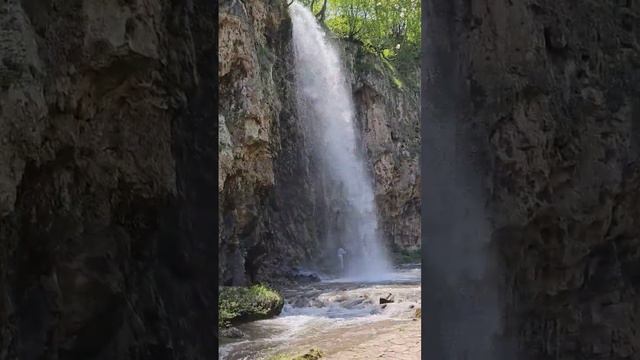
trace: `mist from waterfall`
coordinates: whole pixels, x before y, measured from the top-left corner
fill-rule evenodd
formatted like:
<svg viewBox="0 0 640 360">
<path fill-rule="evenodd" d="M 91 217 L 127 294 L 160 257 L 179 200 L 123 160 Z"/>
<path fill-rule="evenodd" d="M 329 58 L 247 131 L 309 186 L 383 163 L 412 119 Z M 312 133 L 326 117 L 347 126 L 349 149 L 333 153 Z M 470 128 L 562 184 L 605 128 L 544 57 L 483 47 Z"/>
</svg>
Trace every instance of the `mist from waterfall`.
<svg viewBox="0 0 640 360">
<path fill-rule="evenodd" d="M 288 7 L 293 25 L 293 40 L 294 46 L 298 112 L 301 119 L 316 138 L 316 150 L 324 176 L 330 184 L 331 191 L 338 194 L 342 204 L 330 217 L 330 230 L 325 243 L 329 251 L 343 247 L 347 253 L 345 263 L 345 276 L 365 281 L 372 281 L 384 279 L 391 273 L 391 266 L 384 246 L 380 237 L 372 180 L 359 153 L 358 141 L 354 122 L 355 114 L 351 90 L 344 75 L 343 68 L 338 53 L 327 38 L 326 34 L 309 9 L 295 1 Z"/>
</svg>

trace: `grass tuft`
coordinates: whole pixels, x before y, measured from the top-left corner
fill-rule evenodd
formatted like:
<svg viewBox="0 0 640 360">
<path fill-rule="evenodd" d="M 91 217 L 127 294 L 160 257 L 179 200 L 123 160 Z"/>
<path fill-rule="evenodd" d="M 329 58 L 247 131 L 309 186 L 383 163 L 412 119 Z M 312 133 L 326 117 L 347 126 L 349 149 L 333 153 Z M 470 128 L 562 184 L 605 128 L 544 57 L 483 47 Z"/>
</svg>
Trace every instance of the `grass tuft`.
<svg viewBox="0 0 640 360">
<path fill-rule="evenodd" d="M 218 323 L 219 327 L 227 327 L 234 323 L 263 319 L 275 316 L 279 314 L 284 304 L 284 298 L 276 291 L 263 284 L 257 284 L 250 287 L 221 287 L 219 294 L 219 318 Z"/>
</svg>

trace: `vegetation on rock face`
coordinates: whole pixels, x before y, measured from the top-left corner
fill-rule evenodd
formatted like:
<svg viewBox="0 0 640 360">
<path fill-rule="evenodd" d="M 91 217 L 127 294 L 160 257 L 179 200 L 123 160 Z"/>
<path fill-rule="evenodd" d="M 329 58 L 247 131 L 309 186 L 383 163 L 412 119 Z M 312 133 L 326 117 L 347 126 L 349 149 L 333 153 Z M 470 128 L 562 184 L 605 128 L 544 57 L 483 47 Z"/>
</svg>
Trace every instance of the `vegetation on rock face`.
<svg viewBox="0 0 640 360">
<path fill-rule="evenodd" d="M 234 323 L 263 319 L 275 316 L 279 314 L 284 304 L 284 299 L 278 292 L 262 284 L 258 284 L 250 287 L 221 287 L 219 294 L 219 319 L 218 321 L 219 327 L 226 327 Z"/>
<path fill-rule="evenodd" d="M 393 252 L 393 256 L 395 264 L 407 264 L 420 263 L 422 254 L 421 253 L 421 249 L 412 250 L 402 249 L 398 249 Z"/>
<path fill-rule="evenodd" d="M 269 360 L 315 360 L 320 359 L 324 356 L 323 352 L 317 349 L 312 348 L 304 354 L 298 355 L 278 354 L 269 358 Z"/>
<path fill-rule="evenodd" d="M 309 6 L 317 17 L 321 21 L 334 33 L 340 37 L 347 39 L 361 42 L 366 49 L 380 56 L 392 64 L 403 79 L 411 78 L 419 63 L 421 35 L 421 2 L 417 0 L 301 0 L 305 5 Z"/>
</svg>

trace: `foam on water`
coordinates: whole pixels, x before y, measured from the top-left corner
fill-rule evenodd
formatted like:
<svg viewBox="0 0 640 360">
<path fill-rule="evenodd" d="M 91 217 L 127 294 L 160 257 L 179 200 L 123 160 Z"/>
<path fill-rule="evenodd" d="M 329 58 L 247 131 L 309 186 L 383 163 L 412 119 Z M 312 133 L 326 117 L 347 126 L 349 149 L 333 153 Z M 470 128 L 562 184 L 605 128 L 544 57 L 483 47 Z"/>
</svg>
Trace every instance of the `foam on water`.
<svg viewBox="0 0 640 360">
<path fill-rule="evenodd" d="M 301 339 L 306 339 L 313 343 L 318 337 L 322 338 L 336 329 L 375 323 L 379 321 L 405 321 L 412 311 L 409 305 L 420 306 L 419 293 L 420 268 L 399 269 L 391 273 L 389 282 L 354 282 L 350 279 L 335 279 L 318 283 L 297 289 L 292 289 L 280 315 L 272 319 L 262 320 L 239 326 L 241 330 L 248 334 L 250 340 L 240 340 L 224 345 L 220 349 L 221 359 L 257 359 L 274 351 L 286 349 L 288 344 Z M 393 303 L 387 304 L 384 309 L 379 305 L 378 298 L 390 293 L 403 300 Z M 296 298 L 302 299 L 301 306 L 296 306 Z"/>
</svg>

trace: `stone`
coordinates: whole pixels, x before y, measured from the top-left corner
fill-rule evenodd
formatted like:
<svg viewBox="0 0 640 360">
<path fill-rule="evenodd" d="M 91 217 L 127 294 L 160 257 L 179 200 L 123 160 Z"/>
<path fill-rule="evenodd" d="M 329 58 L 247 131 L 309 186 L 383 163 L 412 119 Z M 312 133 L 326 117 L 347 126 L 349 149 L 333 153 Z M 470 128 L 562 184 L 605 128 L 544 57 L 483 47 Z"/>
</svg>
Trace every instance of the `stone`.
<svg viewBox="0 0 640 360">
<path fill-rule="evenodd" d="M 389 294 L 385 297 L 380 297 L 379 299 L 379 303 L 382 304 L 386 304 L 395 302 L 394 298 L 392 294 Z"/>
<path fill-rule="evenodd" d="M 281 312 L 284 305 L 284 298 L 279 292 L 262 284 L 259 284 L 248 287 L 219 287 L 218 314 L 218 319 L 219 327 L 222 328 L 235 324 L 257 320 L 267 319 L 276 316 Z"/>
<path fill-rule="evenodd" d="M 423 200 L 428 206 L 422 233 L 429 241 L 424 253 L 430 269 L 422 273 L 432 295 L 426 298 L 425 333 L 457 334 L 455 338 L 424 337 L 425 347 L 434 351 L 423 356 L 445 358 L 443 342 L 456 343 L 454 358 L 473 350 L 474 358 L 571 359 L 622 359 L 640 352 L 637 277 L 632 275 L 640 257 L 636 250 L 640 224 L 629 220 L 638 213 L 640 159 L 638 117 L 627 112 L 624 103 L 638 109 L 640 83 L 631 79 L 637 71 L 640 48 L 628 46 L 629 34 L 637 41 L 639 35 L 625 23 L 623 14 L 640 14 L 637 2 L 583 3 L 577 8 L 571 1 L 497 2 L 483 0 L 452 9 L 448 0 L 434 0 L 426 22 L 426 64 L 430 72 L 422 92 L 425 101 L 423 130 L 430 138 L 424 139 L 423 164 L 426 176 Z"/>
<path fill-rule="evenodd" d="M 210 335 L 216 333 L 215 315 L 210 311 L 215 303 L 214 274 L 216 270 L 211 261 L 219 249 L 211 237 L 217 227 L 211 223 L 216 213 L 215 196 L 216 179 L 210 169 L 216 158 L 216 122 L 215 70 L 206 64 L 215 56 L 217 29 L 214 3 L 198 0 L 188 2 L 88 0 L 70 2 L 32 1 L 6 1 L 0 11 L 0 227 L 0 358 L 14 359 L 57 358 L 107 358 L 130 359 L 147 356 L 166 359 L 188 359 L 213 358 L 217 352 Z"/>
<path fill-rule="evenodd" d="M 224 337 L 237 339 L 242 338 L 246 336 L 241 330 L 236 327 L 228 327 L 230 328 L 225 328 L 220 330 L 220 335 Z"/>
<path fill-rule="evenodd" d="M 219 65 L 220 91 L 218 188 L 220 241 L 219 264 L 220 283 L 239 286 L 251 277 L 244 268 L 260 268 L 253 280 L 260 281 L 284 277 L 293 281 L 318 281 L 282 273 L 280 269 L 300 264 L 312 264 L 324 270 L 331 269 L 331 264 L 325 264 L 321 239 L 328 235 L 327 223 L 333 207 L 340 205 L 340 195 L 329 196 L 316 155 L 312 151 L 316 138 L 298 117 L 294 84 L 291 33 L 291 23 L 283 3 L 271 3 L 226 1 L 220 5 Z M 390 71 L 378 71 L 386 68 L 380 59 L 347 41 L 336 43 L 343 54 L 350 84 L 354 94 L 357 130 L 362 135 L 361 152 L 369 154 L 367 166 L 373 170 L 377 206 L 380 210 L 381 229 L 390 249 L 417 249 L 420 241 L 420 181 L 418 161 L 420 149 L 418 87 L 414 86 L 401 89 L 395 85 Z M 263 245 L 267 250 L 257 265 L 247 259 L 251 249 Z"/>
</svg>

